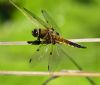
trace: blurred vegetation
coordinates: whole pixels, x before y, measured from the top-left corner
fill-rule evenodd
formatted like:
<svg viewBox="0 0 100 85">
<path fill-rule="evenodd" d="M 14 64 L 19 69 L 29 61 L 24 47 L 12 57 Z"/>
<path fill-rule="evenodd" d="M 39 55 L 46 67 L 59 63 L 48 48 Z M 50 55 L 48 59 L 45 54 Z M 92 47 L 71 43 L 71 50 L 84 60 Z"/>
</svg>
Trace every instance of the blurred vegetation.
<svg viewBox="0 0 100 85">
<path fill-rule="evenodd" d="M 22 7 L 24 7 L 35 13 L 36 15 L 41 17 L 42 18 L 43 18 L 41 14 L 41 9 L 46 9 L 48 13 L 52 16 L 58 25 L 61 29 L 61 33 L 66 39 L 75 38 L 99 38 L 100 36 L 100 0 L 35 0 L 37 1 L 31 0 L 15 0 L 14 2 Z M 31 34 L 31 32 L 34 28 L 35 27 L 30 21 L 25 18 L 23 14 L 18 11 L 15 7 L 10 4 L 8 0 L 0 0 L 0 41 L 23 41 L 34 40 L 34 39 Z M 0 46 L 0 70 L 20 70 L 31 71 L 35 71 L 43 69 L 43 67 L 31 67 L 28 61 L 30 57 L 34 52 L 38 46 Z M 99 72 L 100 70 L 100 44 L 98 43 L 81 43 L 88 47 L 87 49 L 79 49 L 65 46 L 67 47 L 67 53 L 69 53 L 84 70 L 85 71 L 90 71 Z M 16 76 L 0 76 L 0 85 L 16 85 L 20 84 L 27 85 L 40 85 L 49 77 L 42 77 L 44 76 L 38 77 L 26 77 L 22 76 L 18 77 Z M 61 77 L 49 83 L 48 85 L 62 85 L 60 84 L 69 85 L 90 85 L 90 84 L 85 78 L 79 77 Z M 100 78 L 91 78 L 95 81 L 96 85 L 100 85 Z M 66 69 L 77 69 L 74 65 L 68 64 Z M 42 63 L 38 62 L 36 62 L 40 64 Z"/>
</svg>

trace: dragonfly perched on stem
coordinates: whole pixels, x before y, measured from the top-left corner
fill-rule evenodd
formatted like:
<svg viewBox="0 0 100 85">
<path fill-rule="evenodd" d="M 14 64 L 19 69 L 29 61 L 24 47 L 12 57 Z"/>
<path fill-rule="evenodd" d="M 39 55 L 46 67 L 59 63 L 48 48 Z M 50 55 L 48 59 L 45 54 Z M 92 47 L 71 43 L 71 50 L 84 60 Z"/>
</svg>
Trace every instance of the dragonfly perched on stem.
<svg viewBox="0 0 100 85">
<path fill-rule="evenodd" d="M 37 39 L 33 41 L 27 41 L 28 44 L 35 45 L 39 45 L 38 49 L 36 51 L 32 57 L 30 58 L 29 62 L 34 64 L 35 66 L 35 63 L 41 62 L 42 58 L 44 61 L 44 58 L 49 61 L 47 63 L 48 65 L 47 66 L 49 71 L 53 71 L 52 70 L 57 68 L 58 67 L 60 66 L 58 65 L 64 65 L 61 63 L 64 63 L 67 57 L 72 62 L 73 62 L 79 70 L 83 70 L 82 69 L 71 57 L 67 55 L 65 51 L 62 49 L 62 45 L 68 46 L 66 45 L 68 45 L 78 48 L 86 48 L 86 47 L 70 41 L 62 37 L 61 37 L 58 26 L 56 24 L 53 20 L 45 10 L 42 10 L 41 12 L 45 20 L 46 21 L 44 21 L 37 16 L 33 13 L 29 11 L 29 10 L 25 8 L 21 8 L 14 3 L 13 4 L 12 0 L 9 1 L 20 11 L 29 19 L 31 20 L 31 22 L 40 24 L 44 27 L 42 28 L 34 28 L 32 31 L 33 38 L 34 37 L 38 38 Z M 86 77 L 90 82 L 93 85 L 95 85 L 93 81 L 88 77 Z"/>
<path fill-rule="evenodd" d="M 41 12 L 44 17 L 45 21 L 44 21 L 37 16 L 33 13 L 29 11 L 29 10 L 25 8 L 21 8 L 14 3 L 10 0 L 11 3 L 20 11 L 34 23 L 34 22 L 42 25 L 45 28 L 34 28 L 32 31 L 32 35 L 37 38 L 36 40 L 32 41 L 27 41 L 28 44 L 35 45 L 39 45 L 39 48 L 37 49 L 35 54 L 31 57 L 29 61 L 30 63 L 33 62 L 37 62 L 35 61 L 42 59 L 40 58 L 44 58 L 44 56 L 47 56 L 48 58 L 48 70 L 52 70 L 55 66 L 57 69 L 56 65 L 59 65 L 61 60 L 65 60 L 67 55 L 61 53 L 64 53 L 62 52 L 63 50 L 61 46 L 62 45 L 66 45 L 66 46 L 68 45 L 73 46 L 77 48 L 86 48 L 86 47 L 70 41 L 66 39 L 65 39 L 62 37 L 61 36 L 59 32 L 59 29 L 55 22 L 53 20 L 45 10 L 42 10 Z"/>
</svg>

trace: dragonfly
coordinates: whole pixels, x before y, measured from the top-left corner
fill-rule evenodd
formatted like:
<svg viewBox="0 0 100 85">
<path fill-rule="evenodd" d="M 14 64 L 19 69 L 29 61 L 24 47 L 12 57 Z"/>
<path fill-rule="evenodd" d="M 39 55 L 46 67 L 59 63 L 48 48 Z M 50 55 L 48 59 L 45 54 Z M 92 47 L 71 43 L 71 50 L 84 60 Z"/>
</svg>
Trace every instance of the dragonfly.
<svg viewBox="0 0 100 85">
<path fill-rule="evenodd" d="M 39 46 L 36 51 L 31 57 L 29 60 L 29 62 L 34 64 L 35 66 L 35 63 L 39 63 L 42 61 L 40 60 L 45 60 L 46 58 L 47 62 L 47 66 L 48 70 L 53 70 L 57 68 L 58 67 L 60 66 L 58 65 L 64 65 L 61 63 L 64 63 L 63 60 L 66 60 L 66 56 L 68 56 L 64 50 L 63 51 L 62 45 L 68 46 L 66 45 L 68 45 L 78 48 L 86 48 L 85 46 L 81 45 L 78 44 L 68 40 L 64 38 L 60 35 L 60 30 L 56 23 L 55 22 L 51 17 L 46 11 L 47 10 L 42 10 L 41 12 L 44 18 L 44 20 L 43 20 L 37 16 L 32 12 L 31 13 L 28 9 L 24 8 L 21 8 L 14 3 L 10 0 L 11 3 L 20 11 L 34 23 L 37 22 L 37 24 L 39 24 L 43 26 L 43 28 L 34 28 L 32 31 L 32 36 L 36 38 L 36 40 L 31 41 L 27 41 L 28 44 L 33 45 L 37 45 Z"/>
<path fill-rule="evenodd" d="M 47 62 L 47 66 L 49 71 L 54 71 L 55 69 L 55 68 L 59 67 L 60 64 L 61 68 L 64 64 L 66 67 L 66 60 L 68 63 L 67 58 L 80 70 L 83 70 L 73 58 L 66 53 L 66 51 L 62 48 L 62 44 L 63 45 L 67 46 L 68 45 L 78 48 L 88 48 L 85 46 L 83 46 L 76 43 L 70 41 L 62 37 L 61 37 L 60 33 L 60 29 L 59 28 L 54 21 L 50 16 L 45 10 L 42 10 L 41 12 L 45 20 L 45 21 L 41 19 L 33 13 L 28 10 L 29 9 L 23 8 L 22 8 L 18 6 L 11 0 L 9 0 L 12 5 L 13 5 L 28 18 L 33 23 L 37 22 L 37 23 L 42 25 L 44 27 L 42 28 L 35 28 L 32 30 L 32 34 L 34 38 L 35 37 L 38 39 L 31 41 L 27 41 L 28 44 L 35 45 L 39 45 L 39 46 L 36 51 L 33 55 L 29 60 L 30 63 L 33 63 L 34 66 L 36 63 L 41 63 L 41 59 L 42 60 L 44 61 L 46 58 Z M 91 84 L 92 85 L 96 85 L 94 81 L 89 77 L 85 77 Z M 53 76 L 53 78 L 52 77 L 45 82 L 46 83 L 47 83 L 51 80 L 54 78 L 56 78 L 56 76 Z"/>
</svg>

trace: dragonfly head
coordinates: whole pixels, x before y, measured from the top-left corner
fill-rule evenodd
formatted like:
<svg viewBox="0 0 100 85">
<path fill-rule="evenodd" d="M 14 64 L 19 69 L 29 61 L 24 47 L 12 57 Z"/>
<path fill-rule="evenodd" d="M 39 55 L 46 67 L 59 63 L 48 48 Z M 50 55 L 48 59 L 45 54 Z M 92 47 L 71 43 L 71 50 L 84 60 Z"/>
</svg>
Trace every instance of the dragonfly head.
<svg viewBox="0 0 100 85">
<path fill-rule="evenodd" d="M 39 29 L 34 29 L 32 32 L 32 34 L 34 37 L 38 37 L 39 35 Z"/>
</svg>

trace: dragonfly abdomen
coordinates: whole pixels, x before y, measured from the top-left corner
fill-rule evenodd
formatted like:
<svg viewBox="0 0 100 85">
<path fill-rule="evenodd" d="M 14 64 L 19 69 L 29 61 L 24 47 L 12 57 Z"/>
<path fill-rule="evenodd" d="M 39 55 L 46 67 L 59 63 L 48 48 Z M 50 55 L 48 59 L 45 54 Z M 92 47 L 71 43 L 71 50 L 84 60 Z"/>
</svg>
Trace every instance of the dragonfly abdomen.
<svg viewBox="0 0 100 85">
<path fill-rule="evenodd" d="M 86 48 L 86 47 L 78 44 L 65 39 L 59 37 L 57 40 L 59 41 L 59 43 L 67 44 L 71 46 L 73 46 L 79 48 Z"/>
<path fill-rule="evenodd" d="M 86 48 L 86 47 L 73 42 L 69 41 L 64 39 L 64 42 L 72 46 L 79 48 Z"/>
</svg>

